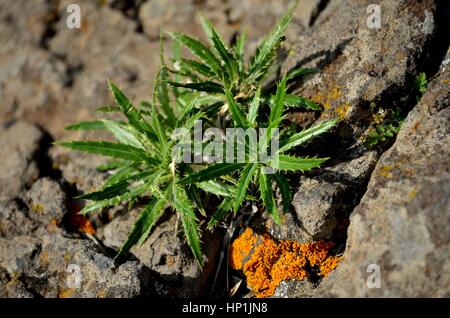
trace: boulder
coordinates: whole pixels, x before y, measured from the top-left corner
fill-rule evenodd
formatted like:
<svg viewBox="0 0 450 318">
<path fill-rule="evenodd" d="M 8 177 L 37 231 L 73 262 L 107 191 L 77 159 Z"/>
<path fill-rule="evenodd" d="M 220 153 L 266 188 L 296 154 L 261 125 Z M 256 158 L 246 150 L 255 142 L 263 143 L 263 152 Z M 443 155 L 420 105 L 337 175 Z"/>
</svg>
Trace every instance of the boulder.
<svg viewBox="0 0 450 318">
<path fill-rule="evenodd" d="M 18 236 L 26 235 L 32 233 L 38 226 L 40 223 L 29 217 L 29 212 L 26 206 L 22 203 L 17 200 L 9 200 L 0 202 L 0 237 L 7 238 L 12 238 Z"/>
<path fill-rule="evenodd" d="M 0 168 L 0 201 L 10 198 L 18 197 L 25 188 L 30 186 L 39 177 L 39 169 L 37 159 L 39 159 L 41 148 L 41 143 L 45 137 L 42 131 L 34 125 L 21 121 L 10 123 L 0 135 Z"/>
<path fill-rule="evenodd" d="M 334 273 L 329 275 L 315 292 L 315 296 L 350 297 L 450 297 L 450 267 L 448 261 L 450 257 L 449 229 L 450 209 L 449 199 L 450 179 L 450 132 L 448 124 L 450 118 L 449 95 L 450 70 L 443 65 L 441 74 L 431 81 L 425 94 L 418 105 L 410 112 L 397 137 L 395 144 L 383 154 L 372 174 L 367 190 L 362 199 L 351 215 L 346 249 L 343 260 Z M 373 284 L 378 273 L 379 285 Z M 301 293 L 290 296 L 302 296 Z"/>
<path fill-rule="evenodd" d="M 159 278 L 154 287 L 160 295 L 176 297 L 195 297 L 204 296 L 208 294 L 207 286 L 215 272 L 218 256 L 220 249 L 221 239 L 217 232 L 211 234 L 209 231 L 204 231 L 202 241 L 204 242 L 202 249 L 205 254 L 206 262 L 202 270 L 200 268 L 194 258 L 186 242 L 184 234 L 180 225 L 175 233 L 177 219 L 174 214 L 166 220 L 159 223 L 142 246 L 135 246 L 131 249 L 131 253 L 143 264 L 155 273 Z M 103 243 L 107 246 L 115 248 L 119 248 L 125 241 L 133 225 L 139 214 L 139 210 L 133 210 L 123 216 L 117 216 L 108 224 L 103 228 Z"/>
<path fill-rule="evenodd" d="M 47 224 L 52 222 L 58 224 L 62 222 L 63 218 L 67 211 L 67 205 L 68 199 L 66 194 L 59 183 L 47 177 L 39 179 L 35 182 L 25 196 L 30 210 L 31 211 L 30 216 L 36 220 Z"/>
<path fill-rule="evenodd" d="M 63 298 L 74 297 L 100 298 L 107 297 L 136 297 L 145 294 L 145 288 L 149 278 L 149 273 L 143 265 L 136 261 L 129 261 L 116 267 L 112 258 L 103 254 L 101 250 L 91 241 L 67 238 L 61 233 L 37 237 L 21 236 L 10 239 L 0 239 L 0 267 L 6 271 L 10 280 L 7 284 L 17 281 L 35 295 L 48 298 L 59 297 Z"/>
</svg>

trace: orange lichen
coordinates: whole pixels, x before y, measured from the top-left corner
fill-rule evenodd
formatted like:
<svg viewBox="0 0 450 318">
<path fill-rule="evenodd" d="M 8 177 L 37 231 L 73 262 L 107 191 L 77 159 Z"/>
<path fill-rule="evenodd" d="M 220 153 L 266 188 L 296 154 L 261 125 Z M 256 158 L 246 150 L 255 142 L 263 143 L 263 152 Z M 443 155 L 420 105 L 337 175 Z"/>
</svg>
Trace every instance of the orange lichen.
<svg viewBox="0 0 450 318">
<path fill-rule="evenodd" d="M 85 217 L 85 216 L 78 214 L 74 214 L 70 216 L 69 221 L 70 225 L 72 226 L 79 232 L 92 235 L 95 235 L 96 231 L 90 220 Z"/>
<path fill-rule="evenodd" d="M 250 231 L 246 230 L 240 236 L 238 240 L 234 241 L 230 249 L 230 266 L 234 269 L 240 270 L 243 266 L 245 260 L 249 257 L 257 242 L 258 237 L 251 229 Z"/>
<path fill-rule="evenodd" d="M 308 277 L 309 273 L 313 271 L 320 276 L 326 276 L 336 267 L 339 261 L 339 257 L 329 255 L 334 243 L 321 241 L 310 243 L 301 243 L 289 240 L 276 241 L 267 234 L 259 235 L 253 232 L 252 228 L 248 228 L 231 244 L 230 257 L 230 264 L 233 269 L 242 269 L 246 277 L 248 287 L 254 291 L 257 297 L 267 297 L 273 295 L 278 284 L 285 280 L 302 280 Z"/>
<path fill-rule="evenodd" d="M 328 258 L 323 261 L 320 265 L 319 269 L 320 269 L 319 275 L 324 277 L 328 275 L 328 274 L 336 268 L 340 260 L 340 257 L 334 256 L 329 256 Z"/>
<path fill-rule="evenodd" d="M 85 216 L 81 214 L 79 214 L 80 209 L 81 211 L 81 206 L 76 202 L 71 202 L 70 208 L 70 212 L 68 214 L 67 219 L 67 223 L 72 231 L 86 234 L 95 235 L 96 231 L 91 221 Z"/>
</svg>

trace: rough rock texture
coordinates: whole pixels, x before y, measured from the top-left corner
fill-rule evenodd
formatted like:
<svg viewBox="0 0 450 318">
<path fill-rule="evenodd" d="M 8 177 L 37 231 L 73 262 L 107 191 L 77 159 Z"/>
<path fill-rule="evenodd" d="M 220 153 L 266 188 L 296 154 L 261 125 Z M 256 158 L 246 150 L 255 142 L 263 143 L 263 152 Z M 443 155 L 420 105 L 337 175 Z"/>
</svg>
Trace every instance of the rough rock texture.
<svg viewBox="0 0 450 318">
<path fill-rule="evenodd" d="M 206 244 L 202 247 L 207 261 L 202 272 L 193 258 L 190 250 L 185 241 L 184 235 L 181 230 L 181 226 L 178 227 L 178 232 L 175 232 L 177 218 L 173 214 L 169 219 L 161 223 L 155 229 L 146 241 L 142 246 L 136 246 L 131 249 L 131 253 L 140 261 L 161 278 L 154 286 L 159 295 L 184 297 L 193 296 L 204 296 L 208 293 L 207 286 L 210 281 L 214 273 L 221 240 L 217 233 L 212 234 L 208 231 L 204 231 L 204 236 L 202 240 Z M 115 217 L 110 223 L 105 226 L 103 232 L 104 240 L 104 244 L 110 247 L 117 248 L 123 244 L 139 213 L 136 209 L 125 215 L 119 217 Z"/>
<path fill-rule="evenodd" d="M 15 277 L 11 277 L 6 270 L 0 267 L 0 298 L 34 298 L 34 294 L 27 290 L 23 283 Z"/>
<path fill-rule="evenodd" d="M 358 203 L 363 193 L 371 173 L 375 166 L 380 155 L 378 151 L 374 150 L 369 151 L 363 146 L 359 145 L 349 150 L 343 155 L 332 160 L 330 165 L 311 177 L 301 177 L 293 198 L 291 211 L 283 215 L 283 222 L 280 226 L 271 221 L 268 222 L 268 229 L 275 238 L 295 240 L 302 242 L 308 242 L 323 239 L 337 238 L 339 240 L 345 237 L 346 224 L 349 214 Z"/>
<path fill-rule="evenodd" d="M 172 1 L 162 0 L 154 0 L 145 2 L 140 8 L 139 17 L 143 25 L 143 32 L 152 39 L 158 40 L 160 35 L 161 30 L 173 32 L 181 32 L 193 35 L 202 35 L 202 29 L 199 20 L 200 13 L 213 23 L 220 29 L 225 30 L 225 38 L 230 39 L 232 35 L 233 29 L 227 27 L 227 13 L 228 5 L 224 2 L 220 0 L 195 1 L 187 0 L 176 0 Z"/>
<path fill-rule="evenodd" d="M 2 163 L 0 166 L 0 200 L 15 197 L 35 180 L 38 178 L 39 174 L 38 164 L 36 160 L 38 158 L 40 150 L 40 144 L 44 136 L 40 129 L 33 125 L 21 121 L 10 124 L 0 135 L 0 162 Z"/>
<path fill-rule="evenodd" d="M 340 0 L 332 1 L 320 15 L 313 27 L 295 38 L 284 67 L 289 69 L 295 66 L 311 66 L 320 68 L 320 72 L 310 77 L 299 91 L 303 94 L 324 105 L 325 111 L 322 117 L 337 116 L 349 123 L 357 137 L 365 130 L 365 124 L 370 118 L 370 103 L 375 103 L 376 107 L 381 107 L 384 100 L 379 100 L 385 95 L 389 95 L 408 85 L 410 80 L 417 72 L 418 62 L 429 54 L 425 46 L 433 38 L 436 27 L 436 3 L 432 1 L 375 1 L 369 0 L 355 1 Z M 380 3 L 382 16 L 380 29 L 367 27 L 367 6 L 373 3 Z"/>
<path fill-rule="evenodd" d="M 372 29 L 367 26 L 367 6 L 374 1 L 351 1 L 340 0 L 330 2 L 320 14 L 312 27 L 295 38 L 283 67 L 287 70 L 295 66 L 315 67 L 321 70 L 298 85 L 298 91 L 323 105 L 325 111 L 320 116 L 324 118 L 337 117 L 342 120 L 330 136 L 316 142 L 324 144 L 323 148 L 313 149 L 316 153 L 333 158 L 326 165 L 325 169 L 302 179 L 295 195 L 291 213 L 287 214 L 285 224 L 279 227 L 269 222 L 269 230 L 277 237 L 283 239 L 289 238 L 305 241 L 321 238 L 330 238 L 334 232 L 342 230 L 337 227 L 341 220 L 345 220 L 358 202 L 366 187 L 368 179 L 380 155 L 378 151 L 370 151 L 362 144 L 361 137 L 370 125 L 377 110 L 381 108 L 411 107 L 410 93 L 412 85 L 412 80 L 418 71 L 419 66 L 432 50 L 429 45 L 435 36 L 437 19 L 436 3 L 432 1 L 379 1 L 383 15 L 381 29 Z M 410 24 L 418 27 L 409 28 Z"/>
<path fill-rule="evenodd" d="M 38 222 L 34 220 L 29 217 L 29 212 L 27 208 L 24 204 L 19 202 L 15 200 L 8 200 L 6 201 L 0 202 L 0 237 L 8 238 L 12 238 L 16 236 L 26 235 L 33 232 L 38 226 Z"/>
<path fill-rule="evenodd" d="M 35 182 L 31 188 L 27 193 L 25 197 L 32 213 L 30 215 L 32 218 L 45 223 L 55 222 L 60 224 L 67 210 L 67 195 L 63 190 L 60 184 L 47 177 L 46 178 L 42 178 Z"/>
<path fill-rule="evenodd" d="M 0 238 L 0 268 L 4 268 L 11 280 L 6 284 L 10 285 L 18 283 L 25 285 L 28 290 L 32 290 L 34 294 L 45 297 L 135 297 L 143 294 L 145 285 L 149 276 L 144 266 L 135 261 L 129 261 L 116 268 L 112 259 L 102 254 L 92 242 L 84 240 L 66 238 L 60 234 L 45 235 L 40 239 L 27 236 L 20 236 L 9 240 Z M 10 291 L 17 295 L 20 291 Z"/>
<path fill-rule="evenodd" d="M 197 17 L 200 11 L 215 24 L 227 40 L 232 40 L 238 32 L 247 31 L 249 38 L 248 49 L 250 53 L 283 13 L 290 0 L 218 0 L 190 1 L 138 0 L 76 1 L 82 8 L 82 29 L 68 29 L 66 24 L 68 0 L 52 1 L 0 0 L 0 242 L 0 297 L 134 297 L 153 292 L 167 296 L 193 296 L 207 294 L 219 244 L 216 235 L 205 236 L 207 256 L 212 262 L 200 273 L 180 232 L 175 233 L 175 218 L 165 219 L 142 247 L 133 249 L 127 262 L 117 267 L 108 251 L 101 250 L 94 244 L 61 231 L 61 219 L 67 211 L 67 190 L 86 192 L 97 189 L 106 176 L 95 169 L 105 159 L 74 152 L 50 145 L 50 140 L 99 138 L 106 139 L 106 135 L 62 130 L 68 124 L 96 117 L 95 108 L 112 102 L 106 83 L 107 78 L 113 80 L 136 102 L 149 98 L 153 77 L 159 64 L 159 29 L 185 32 L 196 37 L 202 37 Z M 269 225 L 270 232 L 278 238 L 305 241 L 334 237 L 345 243 L 349 214 L 358 206 L 351 217 L 347 247 L 341 267 L 317 288 L 309 284 L 285 282 L 279 286 L 275 296 L 448 296 L 448 214 L 448 129 L 448 78 L 443 75 L 430 86 L 430 91 L 410 115 L 394 147 L 382 157 L 368 187 L 367 182 L 383 150 L 369 152 L 358 139 L 366 132 L 376 110 L 401 106 L 411 110 L 415 103 L 410 97 L 411 80 L 422 70 L 433 76 L 442 58 L 435 41 L 445 43 L 438 19 L 445 20 L 446 1 L 302 0 L 286 35 L 285 70 L 296 66 L 316 67 L 321 71 L 296 84 L 296 91 L 324 106 L 322 118 L 339 117 L 343 120 L 335 131 L 302 151 L 309 155 L 331 156 L 325 167 L 295 180 L 295 201 L 282 227 Z M 118 207 L 93 217 L 99 238 L 109 247 L 116 248 L 123 242 L 138 212 Z M 366 289 L 367 263 L 381 265 L 382 289 Z M 369 29 L 366 24 L 367 4 L 381 4 L 382 29 Z M 69 264 L 80 265 L 82 277 L 80 288 L 70 288 L 67 284 L 70 273 L 65 271 Z M 303 128 L 315 121 L 318 114 L 309 112 L 299 126 Z"/>
<path fill-rule="evenodd" d="M 449 229 L 450 211 L 449 195 L 450 183 L 450 132 L 448 124 L 450 119 L 450 96 L 449 91 L 450 71 L 448 67 L 442 74 L 431 82 L 426 93 L 419 104 L 410 112 L 392 148 L 383 154 L 374 171 L 370 180 L 367 191 L 359 204 L 351 215 L 347 246 L 343 261 L 336 271 L 326 278 L 314 295 L 319 296 L 348 297 L 448 297 L 450 293 L 450 267 L 448 261 L 450 257 Z M 381 281 L 380 288 L 368 288 L 367 282 L 373 272 L 368 271 L 369 264 L 376 264 L 380 267 Z M 295 296 L 303 296 L 301 292 Z"/>
<path fill-rule="evenodd" d="M 31 43 L 37 45 L 39 45 L 47 30 L 48 23 L 51 18 L 51 5 L 49 1 L 43 0 L 30 1 L 24 0 L 19 0 L 14 2 L 2 1 L 0 3 L 0 14 L 2 27 L 0 32 L 2 40 L 6 40 L 6 35 L 10 35 L 10 32 L 19 32 L 20 37 L 10 37 L 8 42 L 7 40 L 1 44 L 6 44 Z M 19 12 L 25 13 L 19 16 Z M 5 45 L 1 47 L 5 50 Z"/>
</svg>

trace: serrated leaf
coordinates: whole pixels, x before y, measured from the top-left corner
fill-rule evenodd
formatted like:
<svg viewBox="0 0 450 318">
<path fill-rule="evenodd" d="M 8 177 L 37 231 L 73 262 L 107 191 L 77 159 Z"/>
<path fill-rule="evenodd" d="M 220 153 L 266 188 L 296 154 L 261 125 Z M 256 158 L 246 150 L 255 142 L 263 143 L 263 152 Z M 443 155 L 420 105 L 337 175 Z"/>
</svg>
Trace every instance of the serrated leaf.
<svg viewBox="0 0 450 318">
<path fill-rule="evenodd" d="M 66 130 L 103 130 L 106 128 L 105 127 L 102 121 L 98 120 L 94 121 L 84 121 L 65 127 Z"/>
<path fill-rule="evenodd" d="M 111 132 L 118 141 L 124 144 L 133 146 L 137 148 L 143 148 L 142 144 L 139 141 L 130 131 L 127 126 L 128 125 L 120 124 L 117 122 L 109 120 L 102 120 L 103 123 L 106 129 Z"/>
<path fill-rule="evenodd" d="M 190 71 L 195 73 L 195 72 L 208 78 L 214 77 L 216 75 L 215 74 L 209 67 L 204 64 L 194 60 L 186 59 L 181 59 L 177 61 L 180 63 L 180 67 L 184 67 L 189 69 Z"/>
<path fill-rule="evenodd" d="M 247 193 L 247 190 L 251 182 L 257 168 L 258 168 L 258 164 L 255 163 L 251 163 L 246 166 L 242 172 L 238 186 L 234 205 L 234 212 L 236 213 L 240 207 Z"/>
<path fill-rule="evenodd" d="M 277 128 L 282 118 L 285 103 L 286 89 L 286 77 L 284 76 L 279 84 L 278 84 L 276 93 L 269 117 L 269 123 L 268 128 L 271 129 Z"/>
<path fill-rule="evenodd" d="M 199 112 L 187 118 L 184 123 L 183 128 L 187 129 L 188 130 L 194 127 L 195 123 L 205 116 L 205 113 L 201 112 Z"/>
<path fill-rule="evenodd" d="M 171 32 L 173 33 L 169 33 L 172 38 L 177 41 L 184 45 L 196 56 L 204 63 L 219 77 L 221 77 L 222 71 L 221 67 L 220 62 L 212 52 L 205 46 L 200 42 L 190 37 L 180 33 L 176 32 Z"/>
<path fill-rule="evenodd" d="M 201 92 L 214 93 L 223 93 L 225 89 L 221 85 L 214 82 L 209 81 L 205 81 L 193 83 L 179 83 L 171 81 L 167 82 L 171 85 L 176 87 L 180 87 L 190 89 Z"/>
<path fill-rule="evenodd" d="M 243 167 L 245 165 L 241 163 L 220 163 L 209 167 L 205 169 L 191 174 L 184 178 L 179 180 L 179 184 L 183 185 L 211 180 L 219 177 L 223 175 L 231 173 L 238 169 Z"/>
<path fill-rule="evenodd" d="M 307 109 L 316 110 L 320 110 L 322 109 L 319 105 L 308 99 L 300 96 L 289 94 L 288 93 L 285 97 L 285 104 L 290 107 L 301 107 Z"/>
<path fill-rule="evenodd" d="M 280 153 L 284 152 L 294 147 L 296 147 L 321 134 L 327 131 L 335 126 L 338 120 L 333 118 L 332 120 L 328 120 L 320 123 L 302 131 L 293 135 L 282 145 L 278 151 Z"/>
<path fill-rule="evenodd" d="M 96 112 L 111 113 L 116 112 L 120 112 L 121 110 L 121 108 L 116 106 L 104 106 L 96 109 Z"/>
<path fill-rule="evenodd" d="M 192 111 L 197 103 L 198 99 L 198 97 L 199 96 L 195 95 L 191 97 L 191 98 L 187 103 L 186 105 L 183 105 L 183 108 L 181 112 L 178 117 L 179 117 L 177 121 L 176 126 L 178 128 L 182 127 L 184 125 L 186 118 L 188 118 L 189 113 Z"/>
<path fill-rule="evenodd" d="M 291 188 L 286 177 L 285 178 L 282 174 L 276 173 L 269 176 L 276 182 L 276 183 L 280 191 L 280 192 L 282 199 L 283 209 L 285 213 L 287 213 L 290 207 L 292 199 L 292 193 Z"/>
<path fill-rule="evenodd" d="M 212 32 L 211 39 L 215 49 L 221 58 L 224 65 L 227 71 L 229 83 L 233 83 L 236 79 L 238 75 L 239 70 L 238 65 L 232 54 L 231 54 L 221 38 L 218 34 L 214 27 L 212 25 Z"/>
<path fill-rule="evenodd" d="M 121 107 L 123 112 L 128 119 L 131 124 L 137 129 L 142 132 L 145 133 L 150 140 L 155 140 L 155 134 L 150 126 L 142 116 L 139 111 L 132 104 L 124 94 L 119 90 L 115 84 L 108 80 L 108 84 L 117 103 Z"/>
<path fill-rule="evenodd" d="M 124 166 L 126 164 L 122 161 L 110 161 L 110 162 L 97 166 L 96 169 L 101 172 L 112 171 L 110 170 L 115 170 Z"/>
<path fill-rule="evenodd" d="M 290 7 L 285 14 L 281 19 L 273 30 L 265 37 L 262 43 L 258 48 L 252 60 L 249 72 L 248 80 L 251 81 L 255 80 L 257 81 L 264 76 L 273 60 L 275 53 L 279 46 L 285 31 L 288 25 L 292 19 L 294 10 L 296 8 L 298 1 L 296 1 L 295 4 Z"/>
<path fill-rule="evenodd" d="M 152 200 L 141 213 L 138 219 L 133 226 L 132 230 L 129 234 L 126 240 L 115 257 L 115 259 L 118 259 L 129 251 L 134 244 L 142 245 L 145 241 L 149 235 L 152 229 L 163 213 L 165 204 L 165 201 L 160 199 L 161 200 Z"/>
<path fill-rule="evenodd" d="M 102 188 L 104 188 L 112 185 L 124 179 L 125 179 L 133 174 L 138 172 L 138 171 L 135 167 L 135 163 L 131 164 L 126 162 L 123 163 L 127 164 L 121 168 L 113 174 L 110 175 L 105 181 Z"/>
<path fill-rule="evenodd" d="M 222 182 L 218 181 L 208 180 L 210 181 L 207 181 L 196 183 L 197 187 L 208 193 L 214 194 L 214 195 L 218 196 L 229 197 L 233 197 L 236 195 L 236 191 L 235 187 L 226 184 Z"/>
<path fill-rule="evenodd" d="M 237 127 L 245 128 L 249 127 L 248 126 L 246 119 L 242 110 L 238 103 L 234 100 L 234 96 L 228 88 L 225 88 L 225 93 L 227 100 L 228 105 L 231 115 L 232 118 L 234 122 Z"/>
<path fill-rule="evenodd" d="M 98 154 L 111 157 L 116 158 L 134 161 L 145 161 L 155 165 L 159 163 L 159 161 L 149 156 L 141 149 L 128 145 L 121 144 L 108 142 L 98 141 L 75 141 L 71 142 L 59 142 L 55 144 L 76 150 L 91 153 Z"/>
<path fill-rule="evenodd" d="M 197 219 L 194 212 L 193 208 L 188 199 L 188 197 L 184 189 L 175 183 L 173 186 L 173 204 L 176 210 L 179 214 L 188 243 L 195 258 L 201 267 L 203 264 L 203 256 L 200 245 L 200 238 L 198 228 Z"/>
<path fill-rule="evenodd" d="M 167 146 L 167 136 L 159 117 L 159 115 L 156 111 L 155 107 L 153 105 L 151 112 L 151 126 L 153 130 L 156 134 L 160 147 L 161 151 L 165 150 Z"/>
<path fill-rule="evenodd" d="M 244 65 L 245 61 L 244 60 L 244 53 L 246 38 L 246 33 L 241 33 L 237 38 L 236 43 L 234 49 L 234 55 L 236 60 L 238 61 L 239 72 L 243 77 Z"/>
<path fill-rule="evenodd" d="M 305 76 L 317 72 L 318 70 L 314 68 L 295 68 L 297 69 L 290 70 L 287 74 L 287 81 L 291 81 L 303 76 Z"/>
<path fill-rule="evenodd" d="M 260 174 L 259 175 L 259 185 L 260 195 L 266 209 L 269 214 L 277 224 L 281 224 L 273 193 L 271 183 L 267 175 L 261 170 Z"/>
<path fill-rule="evenodd" d="M 256 118 L 258 113 L 259 106 L 261 102 L 260 100 L 261 90 L 261 86 L 259 86 L 251 102 L 250 103 L 249 110 L 247 116 L 247 121 L 251 127 L 255 127 L 256 122 Z"/>
<path fill-rule="evenodd" d="M 232 211 L 233 205 L 233 199 L 231 198 L 225 198 L 217 208 L 215 213 L 212 216 L 209 222 L 208 223 L 207 228 L 210 229 L 214 228 L 217 224 L 219 222 L 224 219 L 225 216 L 231 211 Z"/>
<path fill-rule="evenodd" d="M 146 172 L 142 172 L 134 175 L 128 176 L 120 181 L 107 187 L 106 187 L 99 191 L 92 192 L 78 196 L 77 198 L 80 199 L 99 201 L 112 198 L 116 196 L 120 196 L 127 192 L 131 182 L 135 181 L 139 181 L 143 179 L 151 174 L 151 172 L 147 171 Z"/>
<path fill-rule="evenodd" d="M 96 201 L 84 207 L 79 213 L 84 215 L 96 210 L 99 210 L 110 206 L 114 206 L 123 202 L 132 200 L 135 198 L 140 196 L 146 192 L 148 188 L 148 184 L 142 184 L 131 189 L 122 195 L 113 197 L 113 198 L 100 201 Z"/>
<path fill-rule="evenodd" d="M 167 83 L 168 79 L 167 68 L 163 66 L 159 71 L 156 80 L 156 92 L 159 103 L 160 106 L 167 119 L 167 121 L 170 127 L 175 127 L 176 119 L 175 115 L 170 104 L 170 100 L 168 90 Z"/>
<path fill-rule="evenodd" d="M 211 39 L 212 35 L 212 30 L 213 26 L 211 22 L 203 15 L 200 15 L 200 22 L 204 35 L 205 33 L 206 38 Z"/>
<path fill-rule="evenodd" d="M 202 216 L 207 217 L 207 215 L 205 207 L 199 195 L 199 192 L 197 188 L 194 184 L 193 184 L 186 188 L 185 189 L 185 190 L 187 194 L 190 201 L 195 204 L 195 206 Z"/>
<path fill-rule="evenodd" d="M 330 158 L 310 158 L 298 157 L 286 155 L 278 155 L 276 159 L 269 161 L 271 167 L 277 169 L 284 171 L 307 171 L 320 166 L 324 162 Z"/>
</svg>

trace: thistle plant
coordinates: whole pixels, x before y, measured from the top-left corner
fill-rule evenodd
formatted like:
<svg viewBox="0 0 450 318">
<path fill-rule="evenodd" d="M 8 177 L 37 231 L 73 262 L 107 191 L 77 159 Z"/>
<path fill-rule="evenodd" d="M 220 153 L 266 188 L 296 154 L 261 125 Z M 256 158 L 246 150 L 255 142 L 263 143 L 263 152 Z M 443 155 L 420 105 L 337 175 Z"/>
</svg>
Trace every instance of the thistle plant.
<svg viewBox="0 0 450 318">
<path fill-rule="evenodd" d="M 270 34 L 263 41 L 247 65 L 244 56 L 245 36 L 240 37 L 230 49 L 212 24 L 203 19 L 205 32 L 210 41 L 210 46 L 180 33 L 169 33 L 177 45 L 172 65 L 167 66 L 163 50 L 161 54 L 162 66 L 156 78 L 152 101 L 135 106 L 111 81 L 109 86 L 117 105 L 98 109 L 103 112 L 122 112 L 126 120 L 99 120 L 71 125 L 68 129 L 105 129 L 111 133 L 117 142 L 97 141 L 79 141 L 59 142 L 60 146 L 110 157 L 114 160 L 98 169 L 113 172 L 100 189 L 91 193 L 83 194 L 78 198 L 92 201 L 80 213 L 88 213 L 126 202 L 130 205 L 137 203 L 145 205 L 125 242 L 116 257 L 126 254 L 133 245 L 144 243 L 160 217 L 169 209 L 177 214 L 194 257 L 201 267 L 203 260 L 199 220 L 206 220 L 210 229 L 229 215 L 236 215 L 245 201 L 252 201 L 271 215 L 276 222 L 280 224 L 273 184 L 279 188 L 285 212 L 291 204 L 291 190 L 284 172 L 304 172 L 320 166 L 328 158 L 313 158 L 297 157 L 291 153 L 294 148 L 329 130 L 336 124 L 336 120 L 324 121 L 300 132 L 283 129 L 282 121 L 287 107 L 302 107 L 316 110 L 321 108 L 308 99 L 289 93 L 289 82 L 302 75 L 310 73 L 310 69 L 296 69 L 284 75 L 274 91 L 263 85 L 282 42 L 284 33 L 291 19 L 295 6 L 292 6 Z M 258 153 L 271 151 L 273 155 L 266 163 L 252 157 L 255 152 L 244 142 L 245 154 L 241 162 L 228 162 L 223 160 L 218 163 L 179 161 L 180 154 L 179 141 L 176 137 L 178 130 L 190 131 L 203 118 L 209 126 L 222 130 L 226 128 L 243 129 L 264 129 L 256 145 Z M 195 59 L 182 58 L 179 49 L 181 45 L 189 48 Z M 207 211 L 212 207 L 208 199 L 212 195 L 217 196 L 221 202 L 214 211 Z M 202 150 L 213 142 L 202 140 L 197 142 Z M 239 142 L 230 150 L 234 154 L 241 150 Z M 218 124 L 217 119 L 229 118 L 225 125 Z M 273 139 L 279 141 L 280 147 L 272 149 Z"/>
</svg>

